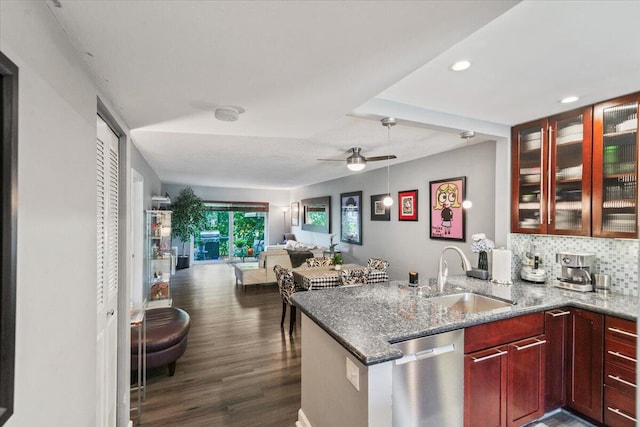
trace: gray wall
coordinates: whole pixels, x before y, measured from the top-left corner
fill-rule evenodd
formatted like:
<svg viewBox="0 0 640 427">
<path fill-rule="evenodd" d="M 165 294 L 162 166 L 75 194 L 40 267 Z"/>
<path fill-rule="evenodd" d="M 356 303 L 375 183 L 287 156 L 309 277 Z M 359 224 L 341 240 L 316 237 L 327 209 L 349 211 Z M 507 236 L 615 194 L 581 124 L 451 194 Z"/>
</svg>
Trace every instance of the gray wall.
<svg viewBox="0 0 640 427">
<path fill-rule="evenodd" d="M 408 271 L 418 271 L 421 278 L 435 277 L 437 270 L 437 261 L 441 250 L 450 243 L 459 246 L 467 255 L 473 264 L 477 265 L 477 256 L 470 251 L 471 234 L 484 233 L 493 240 L 495 234 L 496 188 L 505 188 L 508 192 L 508 182 L 499 185 L 495 182 L 497 142 L 485 142 L 390 167 L 390 188 L 394 201 L 389 222 L 370 220 L 370 196 L 385 193 L 387 188 L 385 168 L 362 173 L 298 189 L 291 192 L 292 202 L 307 198 L 331 195 L 332 201 L 332 233 L 337 235 L 333 242 L 339 241 L 340 225 L 340 215 L 339 196 L 341 192 L 363 191 L 363 246 L 340 243 L 338 249 L 342 250 L 346 262 L 366 263 L 368 257 L 380 257 L 390 261 L 390 279 L 407 279 Z M 429 239 L 429 181 L 457 177 L 467 176 L 467 198 L 473 202 L 473 207 L 466 212 L 466 242 L 454 242 Z M 397 191 L 418 189 L 418 222 L 398 221 Z M 298 227 L 292 227 L 299 241 L 328 246 L 330 235 L 303 231 Z M 450 275 L 462 272 L 454 253 L 444 257 L 449 261 Z"/>
<path fill-rule="evenodd" d="M 152 206 L 151 197 L 154 195 L 164 196 L 164 192 L 162 191 L 162 184 L 158 176 L 134 145 L 132 145 L 130 155 L 131 168 L 135 170 L 143 176 L 144 182 L 144 206 L 145 210 L 155 206 Z"/>
</svg>

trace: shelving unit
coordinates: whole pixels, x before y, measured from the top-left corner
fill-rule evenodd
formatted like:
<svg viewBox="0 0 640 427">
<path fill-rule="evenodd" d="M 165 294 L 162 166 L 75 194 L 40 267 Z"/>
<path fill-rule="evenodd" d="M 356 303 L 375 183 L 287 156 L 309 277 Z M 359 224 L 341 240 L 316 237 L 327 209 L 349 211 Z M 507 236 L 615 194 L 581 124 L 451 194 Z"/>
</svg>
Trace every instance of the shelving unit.
<svg viewBox="0 0 640 427">
<path fill-rule="evenodd" d="M 147 308 L 162 307 L 171 306 L 170 279 L 172 269 L 171 232 L 171 211 L 163 210 L 150 210 L 146 212 L 146 250 L 145 254 L 146 264 L 146 289 L 148 297 Z"/>
</svg>

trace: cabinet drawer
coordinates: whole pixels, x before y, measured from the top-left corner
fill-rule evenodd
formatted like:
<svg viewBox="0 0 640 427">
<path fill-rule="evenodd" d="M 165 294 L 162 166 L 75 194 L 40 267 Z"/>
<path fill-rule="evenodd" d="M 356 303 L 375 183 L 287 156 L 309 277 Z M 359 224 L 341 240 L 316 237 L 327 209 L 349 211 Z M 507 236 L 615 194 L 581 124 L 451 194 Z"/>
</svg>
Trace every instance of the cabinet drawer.
<svg viewBox="0 0 640 427">
<path fill-rule="evenodd" d="M 631 395 L 635 397 L 636 389 L 636 379 L 635 370 L 626 369 L 612 363 L 608 362 L 605 365 L 605 384 Z"/>
<path fill-rule="evenodd" d="M 605 340 L 605 362 L 610 362 L 631 370 L 635 373 L 636 357 L 636 351 L 635 346 L 631 346 L 614 340 Z"/>
<path fill-rule="evenodd" d="M 635 349 L 637 338 L 637 330 L 636 323 L 634 322 L 618 318 L 606 316 L 605 339 L 611 339 L 625 343 L 634 347 Z"/>
<path fill-rule="evenodd" d="M 605 425 L 613 427 L 636 427 L 635 402 L 634 398 L 611 387 L 605 387 L 605 394 L 604 417 Z"/>
<path fill-rule="evenodd" d="M 470 327 L 465 329 L 465 341 L 464 350 L 465 354 L 476 351 L 505 344 L 527 338 L 544 334 L 544 313 L 540 312 L 508 319 L 497 321 Z"/>
</svg>

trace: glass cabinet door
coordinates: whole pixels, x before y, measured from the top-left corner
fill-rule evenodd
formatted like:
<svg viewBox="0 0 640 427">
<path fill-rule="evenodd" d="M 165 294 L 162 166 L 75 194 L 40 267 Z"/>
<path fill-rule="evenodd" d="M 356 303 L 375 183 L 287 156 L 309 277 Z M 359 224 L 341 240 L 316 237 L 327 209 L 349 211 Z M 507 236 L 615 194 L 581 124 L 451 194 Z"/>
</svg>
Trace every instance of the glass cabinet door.
<svg viewBox="0 0 640 427">
<path fill-rule="evenodd" d="M 170 279 L 172 258 L 171 247 L 171 211 L 150 210 L 146 212 L 146 247 L 145 251 L 146 263 L 146 287 L 148 294 L 148 301 L 147 306 L 151 308 L 161 306 L 171 306 L 170 285 Z"/>
<path fill-rule="evenodd" d="M 549 209 L 547 217 L 548 234 L 578 235 L 589 236 L 591 232 L 591 198 L 591 174 L 592 122 L 591 107 L 577 111 L 574 111 L 555 116 L 549 120 L 550 138 L 549 199 Z"/>
<path fill-rule="evenodd" d="M 533 233 L 546 233 L 546 222 L 547 208 L 545 200 L 547 177 L 546 173 L 547 165 L 546 135 L 547 121 L 542 120 L 514 127 L 512 133 L 512 228 L 512 232 Z"/>
<path fill-rule="evenodd" d="M 637 238 L 637 206 L 638 122 L 638 103 L 640 95 L 636 94 L 596 105 L 594 111 L 594 142 L 593 213 L 594 217 L 593 236 L 608 237 Z"/>
</svg>

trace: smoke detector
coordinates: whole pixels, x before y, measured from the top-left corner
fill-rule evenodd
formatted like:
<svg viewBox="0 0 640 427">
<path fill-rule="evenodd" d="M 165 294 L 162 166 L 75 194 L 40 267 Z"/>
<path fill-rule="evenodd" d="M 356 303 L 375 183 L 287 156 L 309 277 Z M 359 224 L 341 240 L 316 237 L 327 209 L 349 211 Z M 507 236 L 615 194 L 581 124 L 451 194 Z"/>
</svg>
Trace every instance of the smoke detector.
<svg viewBox="0 0 640 427">
<path fill-rule="evenodd" d="M 466 139 L 467 142 L 469 142 L 469 138 L 470 139 L 476 136 L 476 133 L 473 131 L 464 131 L 460 133 L 460 138 Z"/>
<path fill-rule="evenodd" d="M 232 106 L 222 106 L 216 108 L 214 112 L 215 116 L 218 120 L 230 122 L 237 121 L 240 115 L 246 111 L 242 107 Z"/>
</svg>

